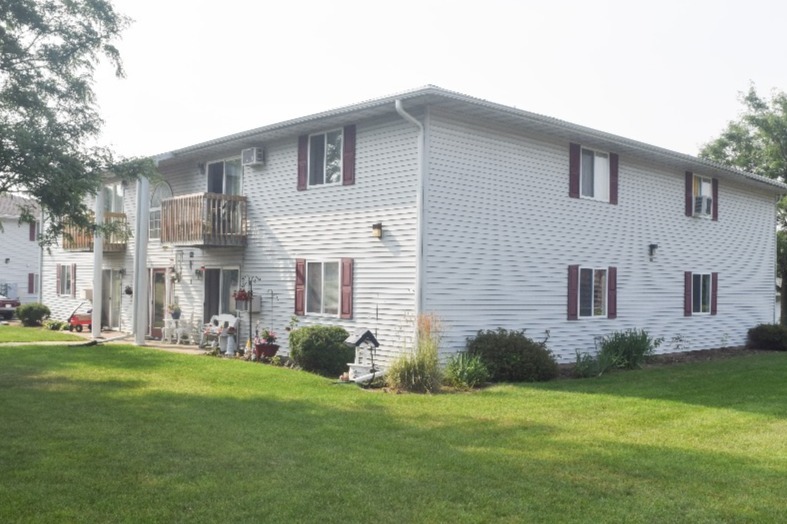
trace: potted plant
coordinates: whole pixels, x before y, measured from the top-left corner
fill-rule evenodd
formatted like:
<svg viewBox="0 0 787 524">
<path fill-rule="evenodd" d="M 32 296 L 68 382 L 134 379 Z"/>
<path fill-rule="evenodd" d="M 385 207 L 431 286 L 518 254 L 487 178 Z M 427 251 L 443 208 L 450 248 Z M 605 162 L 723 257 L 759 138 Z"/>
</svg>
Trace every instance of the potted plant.
<svg viewBox="0 0 787 524">
<path fill-rule="evenodd" d="M 275 344 L 277 337 L 276 333 L 272 329 L 265 328 L 255 339 L 255 352 L 258 360 L 263 357 L 269 359 L 276 355 L 280 345 Z"/>
<path fill-rule="evenodd" d="M 170 303 L 167 308 L 170 315 L 172 319 L 176 320 L 180 319 L 182 310 L 181 309 L 179 305 L 175 303 Z"/>
</svg>

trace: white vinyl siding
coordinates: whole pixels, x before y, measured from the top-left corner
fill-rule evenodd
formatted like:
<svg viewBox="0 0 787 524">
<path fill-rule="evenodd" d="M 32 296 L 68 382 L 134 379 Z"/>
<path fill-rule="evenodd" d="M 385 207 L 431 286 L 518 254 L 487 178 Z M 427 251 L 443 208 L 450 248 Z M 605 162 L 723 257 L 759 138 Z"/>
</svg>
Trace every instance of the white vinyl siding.
<svg viewBox="0 0 787 524">
<path fill-rule="evenodd" d="M 666 339 L 661 352 L 744 344 L 748 327 L 773 320 L 773 257 L 775 253 L 775 212 L 771 193 L 728 179 L 718 186 L 728 219 L 709 228 L 705 220 L 686 221 L 683 214 L 685 169 L 661 167 L 621 155 L 619 198 L 618 206 L 599 206 L 587 199 L 565 199 L 566 177 L 569 161 L 566 141 L 546 139 L 523 131 L 519 134 L 433 110 L 428 123 L 428 166 L 426 194 L 425 311 L 438 313 L 447 329 L 443 336 L 442 353 L 460 352 L 479 329 L 527 329 L 528 336 L 540 341 L 550 334 L 547 344 L 560 362 L 573 363 L 576 350 L 594 352 L 594 338 L 618 329 L 639 328 Z M 617 319 L 595 318 L 592 323 L 567 320 L 567 267 L 579 261 L 591 268 L 617 267 Z M 718 314 L 699 324 L 683 314 L 684 268 L 696 267 L 698 260 L 723 276 L 724 299 L 718 301 Z M 651 262 L 648 247 L 652 242 L 660 246 Z"/>
</svg>

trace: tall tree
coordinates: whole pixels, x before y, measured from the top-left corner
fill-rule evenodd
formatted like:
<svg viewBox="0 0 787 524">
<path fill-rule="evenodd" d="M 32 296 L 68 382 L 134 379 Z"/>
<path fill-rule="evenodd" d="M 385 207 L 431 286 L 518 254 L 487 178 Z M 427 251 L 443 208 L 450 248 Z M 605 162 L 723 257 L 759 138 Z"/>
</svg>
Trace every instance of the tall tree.
<svg viewBox="0 0 787 524">
<path fill-rule="evenodd" d="M 738 120 L 731 121 L 719 137 L 702 147 L 699 156 L 711 160 L 745 171 L 787 183 L 787 94 L 780 91 L 774 92 L 769 100 L 758 95 L 754 86 L 750 86 L 748 92 L 741 94 L 741 101 L 745 108 Z M 787 200 L 783 199 L 779 202 L 779 230 L 777 240 L 777 274 L 782 278 L 781 307 L 781 324 L 787 325 L 787 289 L 783 288 L 787 281 Z"/>
<path fill-rule="evenodd" d="M 84 203 L 84 197 L 99 191 L 104 176 L 109 172 L 124 178 L 153 173 L 152 161 L 144 159 L 117 159 L 110 149 L 94 145 L 102 124 L 97 108 L 93 89 L 95 68 L 105 59 L 113 66 L 118 77 L 124 76 L 120 55 L 114 44 L 131 20 L 117 13 L 108 0 L 0 0 L 0 194 L 16 191 L 41 203 L 48 226 L 42 233 L 42 242 L 49 244 L 59 237 L 67 223 L 90 228 L 91 224 L 90 211 Z M 22 220 L 27 221 L 36 219 L 23 208 Z"/>
</svg>

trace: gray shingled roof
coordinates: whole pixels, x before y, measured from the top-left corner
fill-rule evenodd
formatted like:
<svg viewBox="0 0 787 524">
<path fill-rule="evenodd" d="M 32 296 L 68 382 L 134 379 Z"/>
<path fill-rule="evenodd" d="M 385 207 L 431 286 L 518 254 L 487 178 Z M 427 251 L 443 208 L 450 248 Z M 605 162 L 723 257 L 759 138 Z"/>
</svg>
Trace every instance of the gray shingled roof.
<svg viewBox="0 0 787 524">
<path fill-rule="evenodd" d="M 17 218 L 20 216 L 19 205 L 29 205 L 33 207 L 34 211 L 34 215 L 38 215 L 38 205 L 32 200 L 18 196 L 6 194 L 7 195 L 0 195 L 0 218 Z"/>
</svg>

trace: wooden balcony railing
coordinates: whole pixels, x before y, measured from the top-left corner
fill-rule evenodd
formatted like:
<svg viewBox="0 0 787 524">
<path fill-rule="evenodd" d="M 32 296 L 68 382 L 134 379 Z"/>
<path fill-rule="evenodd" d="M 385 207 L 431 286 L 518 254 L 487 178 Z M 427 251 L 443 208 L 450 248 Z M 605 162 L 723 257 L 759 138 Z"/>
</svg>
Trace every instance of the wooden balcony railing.
<svg viewBox="0 0 787 524">
<path fill-rule="evenodd" d="M 247 197 L 239 195 L 228 195 L 213 193 L 197 193 L 163 200 L 161 206 L 161 242 L 184 246 L 245 246 L 247 238 Z"/>
<path fill-rule="evenodd" d="M 110 212 L 104 212 L 104 223 L 114 223 L 116 227 L 114 231 L 104 238 L 103 247 L 103 252 L 120 252 L 125 251 L 128 237 L 127 226 L 127 219 L 125 213 Z M 70 251 L 93 251 L 94 247 L 92 231 L 87 230 L 74 226 L 66 226 L 65 230 L 71 237 L 70 241 L 65 234 L 63 240 L 63 249 Z"/>
</svg>

